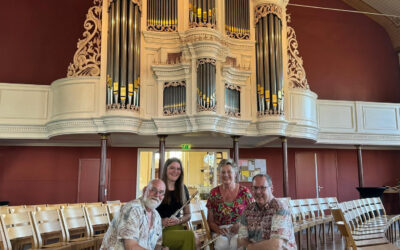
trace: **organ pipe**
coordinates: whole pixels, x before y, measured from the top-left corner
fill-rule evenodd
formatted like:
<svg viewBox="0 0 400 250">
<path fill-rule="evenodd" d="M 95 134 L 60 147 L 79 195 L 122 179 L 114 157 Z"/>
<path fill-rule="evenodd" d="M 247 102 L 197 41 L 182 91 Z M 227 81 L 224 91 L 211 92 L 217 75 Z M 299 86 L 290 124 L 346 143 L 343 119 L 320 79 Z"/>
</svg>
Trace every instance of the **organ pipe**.
<svg viewBox="0 0 400 250">
<path fill-rule="evenodd" d="M 109 25 L 107 55 L 107 109 L 127 109 L 138 110 L 140 102 L 139 100 L 140 92 L 140 8 L 136 2 L 131 0 L 115 0 L 110 3 L 109 10 Z"/>
<path fill-rule="evenodd" d="M 213 30 L 216 26 L 216 23 L 215 0 L 189 0 L 189 18 L 190 26 L 191 28 L 196 27 L 204 27 L 213 28 Z"/>
<path fill-rule="evenodd" d="M 198 59 L 197 64 L 197 103 L 198 111 L 216 111 L 216 97 L 215 93 L 216 89 L 216 60 L 207 58 L 201 58 L 203 59 Z"/>
<path fill-rule="evenodd" d="M 167 82 L 164 84 L 163 101 L 163 112 L 165 116 L 169 116 L 173 115 L 184 114 L 186 113 L 186 85 L 185 81 L 180 81 L 182 82 Z"/>
<path fill-rule="evenodd" d="M 231 84 L 226 83 L 225 86 L 225 114 L 229 116 L 238 117 L 240 117 L 241 113 L 240 112 L 240 90 L 241 90 L 239 86 L 235 86 Z"/>
<path fill-rule="evenodd" d="M 148 5 L 147 14 L 147 30 L 151 31 L 168 32 L 177 32 L 177 0 L 147 0 L 147 7 Z"/>
<path fill-rule="evenodd" d="M 282 22 L 280 18 L 276 13 L 270 12 L 266 13 L 257 13 L 261 16 L 256 17 L 256 32 L 255 36 L 256 40 L 256 66 L 257 88 L 257 109 L 259 115 L 278 114 L 283 114 L 283 70 L 282 47 Z"/>
<path fill-rule="evenodd" d="M 249 0 L 225 0 L 225 29 L 228 36 L 232 38 L 241 39 L 250 39 L 249 8 Z"/>
</svg>

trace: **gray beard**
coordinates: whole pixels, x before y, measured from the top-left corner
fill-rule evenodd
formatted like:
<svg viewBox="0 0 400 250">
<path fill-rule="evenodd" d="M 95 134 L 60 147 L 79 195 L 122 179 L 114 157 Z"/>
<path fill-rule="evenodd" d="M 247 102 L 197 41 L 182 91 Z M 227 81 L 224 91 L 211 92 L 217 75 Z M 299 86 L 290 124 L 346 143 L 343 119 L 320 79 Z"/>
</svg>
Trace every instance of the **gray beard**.
<svg viewBox="0 0 400 250">
<path fill-rule="evenodd" d="M 161 203 L 161 201 L 156 201 L 152 199 L 150 199 L 146 197 L 144 199 L 145 206 L 148 208 L 153 210 L 154 209 L 158 207 Z"/>
</svg>

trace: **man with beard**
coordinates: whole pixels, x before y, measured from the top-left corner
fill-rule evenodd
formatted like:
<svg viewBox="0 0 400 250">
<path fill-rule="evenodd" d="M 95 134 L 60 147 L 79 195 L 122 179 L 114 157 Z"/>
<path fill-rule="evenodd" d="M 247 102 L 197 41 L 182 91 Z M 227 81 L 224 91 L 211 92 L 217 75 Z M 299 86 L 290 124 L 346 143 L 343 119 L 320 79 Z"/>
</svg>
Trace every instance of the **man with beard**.
<svg viewBox="0 0 400 250">
<path fill-rule="evenodd" d="M 114 218 L 106 234 L 105 235 L 100 249 L 115 250 L 120 250 L 124 249 L 129 250 L 142 250 L 146 249 L 151 250 L 155 249 L 160 250 L 167 250 L 169 249 L 156 244 L 161 241 L 162 233 L 162 227 L 160 215 L 158 213 L 155 209 L 159 206 L 164 197 L 166 187 L 163 181 L 158 179 L 156 179 L 149 182 L 148 186 L 145 188 L 144 195 L 138 199 L 128 202 L 122 207 L 118 216 Z"/>
<path fill-rule="evenodd" d="M 247 250 L 272 249 L 274 250 L 279 249 L 297 249 L 295 240 L 293 227 L 289 210 L 287 204 L 284 204 L 276 199 L 272 193 L 273 190 L 271 178 L 267 175 L 259 174 L 252 179 L 252 192 L 256 202 L 247 206 L 242 215 L 239 228 L 238 246 L 242 246 L 247 247 Z"/>
</svg>

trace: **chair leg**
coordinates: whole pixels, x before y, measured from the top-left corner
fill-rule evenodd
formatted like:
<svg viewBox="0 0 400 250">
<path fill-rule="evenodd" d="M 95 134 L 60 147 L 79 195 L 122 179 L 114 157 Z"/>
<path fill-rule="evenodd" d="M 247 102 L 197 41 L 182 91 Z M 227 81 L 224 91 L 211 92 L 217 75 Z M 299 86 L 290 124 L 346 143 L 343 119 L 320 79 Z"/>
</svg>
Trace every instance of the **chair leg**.
<svg viewBox="0 0 400 250">
<path fill-rule="evenodd" d="M 310 237 L 311 239 L 310 234 L 310 228 L 309 226 L 306 230 L 306 234 L 307 248 L 308 250 L 312 248 L 311 247 Z"/>
<path fill-rule="evenodd" d="M 323 240 L 324 245 L 326 242 L 325 226 L 325 223 L 324 223 L 320 226 L 322 226 Z"/>
<path fill-rule="evenodd" d="M 298 233 L 297 237 L 298 239 L 298 249 L 302 249 L 301 246 L 302 248 L 302 243 L 301 245 L 302 239 L 301 240 L 302 236 L 302 230 L 299 230 Z"/>
</svg>

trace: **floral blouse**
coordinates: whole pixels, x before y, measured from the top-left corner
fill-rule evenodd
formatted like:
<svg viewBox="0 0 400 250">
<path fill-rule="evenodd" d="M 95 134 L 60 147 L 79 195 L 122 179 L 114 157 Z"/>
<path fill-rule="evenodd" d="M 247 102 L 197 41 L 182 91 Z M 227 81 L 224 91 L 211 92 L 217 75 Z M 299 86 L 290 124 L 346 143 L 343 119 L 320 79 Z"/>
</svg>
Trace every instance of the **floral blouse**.
<svg viewBox="0 0 400 250">
<path fill-rule="evenodd" d="M 232 202 L 224 202 L 222 195 L 220 191 L 220 185 L 211 190 L 209 199 L 208 200 L 206 206 L 212 213 L 215 222 L 218 226 L 225 225 L 234 224 L 239 222 L 242 213 L 247 206 L 255 201 L 251 194 L 249 189 L 244 186 L 239 186 L 239 190 L 235 200 Z"/>
</svg>

